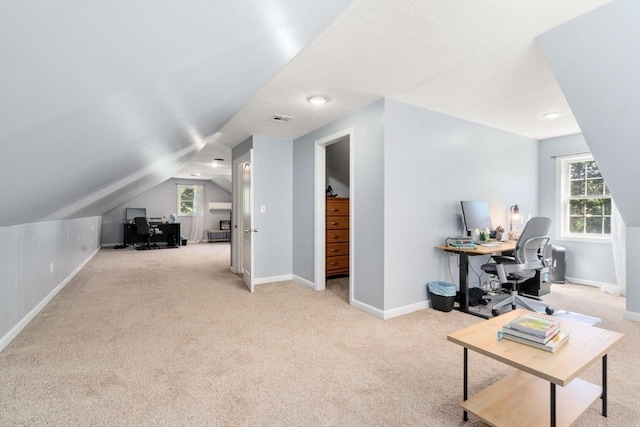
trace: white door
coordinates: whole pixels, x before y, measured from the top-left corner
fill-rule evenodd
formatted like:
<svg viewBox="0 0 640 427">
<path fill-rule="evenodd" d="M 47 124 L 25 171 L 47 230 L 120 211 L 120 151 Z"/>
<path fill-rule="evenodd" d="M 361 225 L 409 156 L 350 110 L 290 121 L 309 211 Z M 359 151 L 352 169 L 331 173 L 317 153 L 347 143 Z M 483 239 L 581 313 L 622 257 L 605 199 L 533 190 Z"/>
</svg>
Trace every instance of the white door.
<svg viewBox="0 0 640 427">
<path fill-rule="evenodd" d="M 253 235 L 258 230 L 253 228 L 252 217 L 252 180 L 251 161 L 242 163 L 242 212 L 243 217 L 242 226 L 242 242 L 243 248 L 242 252 L 243 260 L 242 265 L 244 282 L 250 291 L 254 293 L 253 275 L 252 271 L 253 259 Z"/>
</svg>

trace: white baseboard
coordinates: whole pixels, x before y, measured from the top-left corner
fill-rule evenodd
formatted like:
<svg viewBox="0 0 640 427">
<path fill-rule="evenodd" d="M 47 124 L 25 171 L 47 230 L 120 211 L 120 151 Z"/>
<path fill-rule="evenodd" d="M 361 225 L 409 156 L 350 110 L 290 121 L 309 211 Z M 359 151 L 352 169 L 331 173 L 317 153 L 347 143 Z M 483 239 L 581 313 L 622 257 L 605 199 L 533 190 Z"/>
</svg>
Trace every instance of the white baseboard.
<svg viewBox="0 0 640 427">
<path fill-rule="evenodd" d="M 384 320 L 400 316 L 424 309 L 429 308 L 429 300 L 420 302 L 389 310 L 384 310 Z"/>
<path fill-rule="evenodd" d="M 589 280 L 579 278 L 567 277 L 566 278 L 567 282 L 571 283 L 572 284 L 577 284 L 590 286 L 600 288 L 604 286 L 615 286 L 615 284 L 608 283 Z"/>
<path fill-rule="evenodd" d="M 315 283 L 296 275 L 292 275 L 292 280 L 303 285 L 315 290 Z"/>
<path fill-rule="evenodd" d="M 12 341 L 36 316 L 69 282 L 95 255 L 99 252 L 100 248 L 98 248 L 70 274 L 61 282 L 42 300 L 22 319 L 6 334 L 0 338 L 0 353 Z"/>
<path fill-rule="evenodd" d="M 623 318 L 629 320 L 640 323 L 640 313 L 625 311 L 623 315 Z"/>
<path fill-rule="evenodd" d="M 283 275 L 279 276 L 276 276 L 260 278 L 254 278 L 253 282 L 256 286 L 257 285 L 276 282 L 289 281 L 293 280 L 291 275 Z"/>
<path fill-rule="evenodd" d="M 381 310 L 367 304 L 354 299 L 352 301 L 352 305 L 353 307 L 372 315 L 379 318 L 384 320 L 385 319 L 384 315 L 384 311 Z"/>
</svg>

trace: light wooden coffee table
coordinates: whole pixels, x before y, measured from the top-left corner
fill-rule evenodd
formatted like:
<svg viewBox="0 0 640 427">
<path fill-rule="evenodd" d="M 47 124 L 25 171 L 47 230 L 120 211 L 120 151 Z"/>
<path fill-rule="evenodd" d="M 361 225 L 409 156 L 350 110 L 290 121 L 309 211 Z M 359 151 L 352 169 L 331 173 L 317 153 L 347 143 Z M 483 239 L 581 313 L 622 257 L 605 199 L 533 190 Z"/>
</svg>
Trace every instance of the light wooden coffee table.
<svg viewBox="0 0 640 427">
<path fill-rule="evenodd" d="M 463 346 L 463 420 L 468 420 L 468 411 L 493 426 L 539 426 L 547 424 L 553 426 L 569 426 L 598 398 L 602 398 L 602 415 L 607 417 L 607 353 L 623 338 L 622 334 L 561 318 L 561 329 L 569 334 L 569 340 L 553 353 L 504 339 L 499 341 L 497 336 L 503 325 L 516 318 L 531 312 L 519 309 L 447 335 L 447 340 Z M 468 353 L 469 349 L 518 369 L 511 374 L 486 388 L 468 399 Z M 577 377 L 598 359 L 602 359 L 602 385 L 596 385 Z"/>
</svg>

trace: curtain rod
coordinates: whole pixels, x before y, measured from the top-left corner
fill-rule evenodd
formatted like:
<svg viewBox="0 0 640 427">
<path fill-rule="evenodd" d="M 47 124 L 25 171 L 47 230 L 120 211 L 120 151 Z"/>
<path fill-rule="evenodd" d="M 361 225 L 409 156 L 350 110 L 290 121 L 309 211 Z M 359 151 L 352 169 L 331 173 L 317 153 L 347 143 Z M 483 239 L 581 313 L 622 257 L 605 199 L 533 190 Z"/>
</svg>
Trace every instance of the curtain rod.
<svg viewBox="0 0 640 427">
<path fill-rule="evenodd" d="M 550 156 L 550 158 L 566 157 L 578 155 L 585 154 L 591 154 L 591 152 L 587 151 L 585 152 L 579 152 L 575 153 L 567 154 L 560 155 Z"/>
</svg>

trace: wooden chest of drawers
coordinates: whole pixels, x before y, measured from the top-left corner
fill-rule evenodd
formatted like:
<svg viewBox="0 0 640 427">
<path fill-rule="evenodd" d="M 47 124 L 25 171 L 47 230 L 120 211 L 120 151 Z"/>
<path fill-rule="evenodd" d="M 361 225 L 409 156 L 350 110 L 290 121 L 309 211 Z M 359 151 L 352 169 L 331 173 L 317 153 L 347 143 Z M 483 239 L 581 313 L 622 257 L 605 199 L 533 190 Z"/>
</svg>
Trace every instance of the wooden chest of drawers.
<svg viewBox="0 0 640 427">
<path fill-rule="evenodd" d="M 349 274 L 349 198 L 326 198 L 326 205 L 326 277 Z"/>
</svg>

